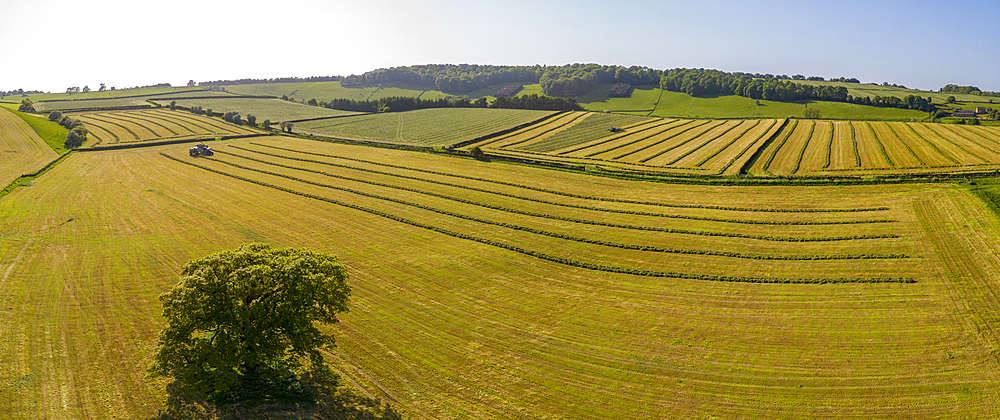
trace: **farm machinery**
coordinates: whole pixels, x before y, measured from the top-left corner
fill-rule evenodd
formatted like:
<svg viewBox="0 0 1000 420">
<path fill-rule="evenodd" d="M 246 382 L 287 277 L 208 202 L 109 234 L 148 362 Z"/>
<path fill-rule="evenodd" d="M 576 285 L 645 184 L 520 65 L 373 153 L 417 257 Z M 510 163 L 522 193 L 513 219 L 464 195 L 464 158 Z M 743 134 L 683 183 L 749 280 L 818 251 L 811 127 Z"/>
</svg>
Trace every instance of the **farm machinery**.
<svg viewBox="0 0 1000 420">
<path fill-rule="evenodd" d="M 626 131 L 622 128 L 614 127 L 612 127 L 608 130 L 613 133 L 618 133 Z"/>
<path fill-rule="evenodd" d="M 211 148 L 204 144 L 199 144 L 190 148 L 189 151 L 190 156 L 194 157 L 205 156 L 213 156 L 214 154 Z"/>
</svg>

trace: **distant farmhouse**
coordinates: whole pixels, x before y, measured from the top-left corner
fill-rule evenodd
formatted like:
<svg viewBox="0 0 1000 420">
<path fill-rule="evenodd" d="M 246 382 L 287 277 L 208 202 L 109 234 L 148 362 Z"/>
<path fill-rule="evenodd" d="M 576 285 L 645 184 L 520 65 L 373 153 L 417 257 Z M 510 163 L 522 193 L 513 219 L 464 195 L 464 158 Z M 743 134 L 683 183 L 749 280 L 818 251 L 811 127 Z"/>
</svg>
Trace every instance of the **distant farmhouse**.
<svg viewBox="0 0 1000 420">
<path fill-rule="evenodd" d="M 976 114 L 985 114 L 988 112 L 986 107 L 977 107 L 975 111 Z"/>
<path fill-rule="evenodd" d="M 977 111 L 969 110 L 958 110 L 952 114 L 952 117 L 975 117 L 977 113 Z"/>
</svg>

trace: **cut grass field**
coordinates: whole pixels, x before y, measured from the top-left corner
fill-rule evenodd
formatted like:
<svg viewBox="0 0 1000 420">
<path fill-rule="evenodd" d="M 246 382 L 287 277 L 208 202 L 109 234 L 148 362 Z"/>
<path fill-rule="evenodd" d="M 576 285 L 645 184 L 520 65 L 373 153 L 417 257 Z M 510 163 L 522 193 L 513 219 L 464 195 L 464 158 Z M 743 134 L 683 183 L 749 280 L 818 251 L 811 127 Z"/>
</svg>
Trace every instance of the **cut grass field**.
<svg viewBox="0 0 1000 420">
<path fill-rule="evenodd" d="M 7 109 L 0 107 L 0 188 L 4 188 L 19 176 L 36 171 L 58 157 L 57 153 L 37 134 L 27 122 Z"/>
<path fill-rule="evenodd" d="M 91 147 L 100 147 L 126 143 L 194 139 L 210 139 L 216 137 L 262 134 L 261 132 L 242 126 L 227 123 L 220 119 L 197 115 L 188 112 L 157 108 L 159 109 L 119 111 L 87 112 L 71 115 L 83 121 L 88 129 L 91 140 L 86 146 Z"/>
<path fill-rule="evenodd" d="M 1000 401 L 997 338 L 1000 220 L 961 185 L 933 184 L 836 187 L 707 187 L 634 182 L 427 154 L 281 138 L 228 141 L 212 159 L 189 158 L 183 145 L 75 154 L 34 183 L 0 200 L 0 394 L 0 404 L 12 418 L 154 417 L 167 397 L 163 383 L 145 374 L 162 320 L 157 296 L 178 280 L 177 270 L 187 260 L 256 240 L 338 254 L 351 271 L 352 308 L 333 329 L 339 346 L 330 359 L 346 380 L 419 418 L 808 418 L 990 417 Z M 826 280 L 910 279 L 915 283 L 770 284 L 735 282 L 736 278 Z M 633 274 L 602 271 L 601 266 L 633 269 Z M 821 239 L 798 243 L 776 238 Z"/>
<path fill-rule="evenodd" d="M 337 138 L 419 146 L 441 147 L 466 141 L 507 129 L 532 122 L 555 112 L 551 111 L 517 110 L 475 108 L 439 108 L 393 113 L 372 114 L 297 123 L 294 127 L 295 132 L 299 132 Z"/>
<path fill-rule="evenodd" d="M 17 111 L 17 106 L 6 104 L 0 104 L 0 108 L 5 108 L 25 121 L 47 145 L 57 153 L 62 154 L 66 152 L 65 141 L 69 130 L 62 126 L 49 120 L 45 117 L 37 114 L 24 113 Z"/>
<path fill-rule="evenodd" d="M 1000 130 L 990 127 L 921 123 L 873 121 L 775 120 L 701 120 L 648 118 L 615 114 L 577 112 L 550 119 L 511 133 L 464 146 L 463 151 L 477 146 L 494 155 L 607 167 L 627 170 L 654 171 L 666 174 L 735 175 L 756 153 L 760 156 L 745 170 L 753 176 L 850 176 L 988 172 L 1000 169 Z M 625 128 L 625 132 L 613 133 L 608 131 L 613 125 Z"/>
<path fill-rule="evenodd" d="M 267 119 L 276 125 L 279 121 L 284 121 L 319 118 L 359 114 L 355 112 L 336 110 L 277 99 L 255 98 L 243 98 L 235 96 L 229 98 L 216 98 L 169 100 L 169 99 L 153 101 L 163 106 L 168 106 L 172 102 L 176 102 L 177 106 L 187 108 L 200 106 L 204 109 L 211 109 L 218 114 L 232 111 L 239 112 L 244 119 L 249 115 L 254 115 L 259 123 Z"/>
</svg>

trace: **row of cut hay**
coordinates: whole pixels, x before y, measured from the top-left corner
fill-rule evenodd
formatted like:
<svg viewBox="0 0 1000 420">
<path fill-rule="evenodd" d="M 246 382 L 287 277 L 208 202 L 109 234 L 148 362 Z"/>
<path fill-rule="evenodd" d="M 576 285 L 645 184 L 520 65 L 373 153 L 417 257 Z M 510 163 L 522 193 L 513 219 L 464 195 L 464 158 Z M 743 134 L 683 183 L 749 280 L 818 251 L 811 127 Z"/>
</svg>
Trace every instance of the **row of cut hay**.
<svg viewBox="0 0 1000 420">
<path fill-rule="evenodd" d="M 676 147 L 664 150 L 644 159 L 640 162 L 655 165 L 685 167 L 696 167 L 701 166 L 699 162 L 706 159 L 698 156 L 715 153 L 714 148 L 710 144 L 723 143 L 729 143 L 729 137 L 734 139 L 760 122 L 747 120 L 743 121 L 736 120 L 726 123 L 700 136 L 694 138 L 686 144 L 680 144 Z"/>
<path fill-rule="evenodd" d="M 580 144 L 574 145 L 561 149 L 553 150 L 553 154 L 570 157 L 591 157 L 599 154 L 605 151 L 614 149 L 630 143 L 640 141 L 653 133 L 657 133 L 666 126 L 675 127 L 688 124 L 694 122 L 691 120 L 676 120 L 668 119 L 662 120 L 658 119 L 644 122 L 640 124 L 627 129 L 624 133 L 616 133 L 612 134 Z"/>
<path fill-rule="evenodd" d="M 765 149 L 763 151 L 760 158 L 755 163 L 758 171 L 764 174 L 768 174 L 767 170 L 771 165 L 778 152 L 784 145 L 799 124 L 799 120 L 793 120 L 788 124 L 777 132 L 775 140 Z"/>
<path fill-rule="evenodd" d="M 761 147 L 766 140 L 777 134 L 787 120 L 771 120 L 766 126 L 762 124 L 739 139 L 739 141 L 731 145 L 725 150 L 711 159 L 701 166 L 712 169 L 715 173 L 727 176 L 731 176 L 738 175 L 742 167 L 750 159 L 757 148 Z"/>
<path fill-rule="evenodd" d="M 546 120 L 539 124 L 533 125 L 482 144 L 479 147 L 487 147 L 493 149 L 520 148 L 529 142 L 540 139 L 552 134 L 555 131 L 573 124 L 581 118 L 591 115 L 585 112 L 568 112 L 551 119 Z"/>
<path fill-rule="evenodd" d="M 537 151 L 537 147 L 546 147 L 548 139 L 560 133 L 570 129 L 590 117 L 597 114 L 591 113 L 578 113 L 579 115 L 560 124 L 554 126 L 550 125 L 548 129 L 519 142 L 511 143 L 504 147 L 506 149 L 530 151 Z"/>
<path fill-rule="evenodd" d="M 580 121 L 567 129 L 532 144 L 529 150 L 525 147 L 525 151 L 544 153 L 554 153 L 559 150 L 576 147 L 589 142 L 611 137 L 610 128 L 614 127 L 624 129 L 627 133 L 635 128 L 651 121 L 659 121 L 661 120 L 630 115 L 605 113 L 592 113 L 587 118 Z"/>
<path fill-rule="evenodd" d="M 753 120 L 753 124 L 743 124 L 739 132 L 734 133 L 718 139 L 716 141 L 702 149 L 702 152 L 694 155 L 693 159 L 698 159 L 690 166 L 701 167 L 714 158 L 727 150 L 741 139 L 745 138 L 751 131 L 759 127 L 762 123 L 766 124 L 766 120 Z"/>
<path fill-rule="evenodd" d="M 350 203 L 355 206 L 376 210 L 394 220 L 413 225 L 411 221 L 435 231 L 497 246 L 534 256 L 546 255 L 545 260 L 601 271 L 618 271 L 601 267 L 619 267 L 629 273 L 642 276 L 665 277 L 727 281 L 737 281 L 744 276 L 725 273 L 738 273 L 745 263 L 719 264 L 717 257 L 705 262 L 703 255 L 680 256 L 670 259 L 657 258 L 651 249 L 633 248 L 626 250 L 613 246 L 614 242 L 581 238 L 585 244 L 574 244 L 571 235 L 548 232 L 507 221 L 495 221 L 477 216 L 479 211 L 466 209 L 462 206 L 449 205 L 447 210 L 432 201 L 414 201 L 412 194 L 390 194 L 369 192 L 370 188 L 359 189 L 351 186 L 319 180 L 313 176 L 301 176 L 265 170 L 256 167 L 226 162 L 230 169 L 219 170 L 230 174 L 234 167 L 249 172 L 245 177 L 256 182 L 263 174 L 274 181 L 263 181 L 271 186 L 283 186 L 288 191 L 322 197 L 335 196 L 333 200 Z M 856 272 L 857 261 L 814 261 L 775 261 L 766 264 L 775 267 L 800 267 L 822 265 L 827 268 L 821 271 L 833 276 L 816 282 L 841 282 L 900 281 L 888 277 L 862 278 L 850 277 L 847 273 Z M 885 274 L 907 272 L 914 262 L 903 259 L 881 259 L 867 272 Z M 695 272 L 677 271 L 677 260 L 702 261 Z M 778 272 L 793 272 L 794 269 L 777 268 Z M 451 210 L 457 207 L 462 211 Z"/>
<path fill-rule="evenodd" d="M 344 170 L 395 182 L 415 183 L 422 187 L 414 192 L 429 190 L 464 196 L 479 196 L 485 202 L 496 202 L 500 196 L 500 202 L 504 199 L 514 199 L 516 203 L 511 207 L 522 208 L 526 205 L 556 206 L 562 209 L 573 209 L 584 210 L 593 217 L 603 218 L 613 214 L 697 221 L 704 221 L 750 225 L 789 226 L 817 226 L 875 224 L 890 223 L 895 221 L 890 219 L 862 219 L 832 220 L 826 216 L 819 220 L 803 220 L 794 217 L 786 220 L 776 220 L 774 215 L 762 220 L 754 218 L 715 217 L 698 214 L 653 212 L 639 209 L 618 209 L 582 203 L 577 203 L 526 196 L 523 191 L 479 187 L 466 183 L 436 179 L 425 175 L 408 175 L 392 168 L 368 168 L 355 164 L 335 163 L 328 159 L 322 160 L 311 157 L 294 156 L 302 153 L 281 148 L 274 151 L 263 151 L 230 144 L 231 148 L 251 155 L 231 153 L 219 150 L 220 154 L 229 154 L 245 159 L 278 166 L 283 166 L 270 158 L 277 158 L 289 161 L 296 169 L 309 171 L 302 166 L 311 164 L 320 165 L 325 170 L 333 169 Z M 589 212 L 596 212 L 599 216 L 594 216 Z M 479 204 L 487 207 L 492 204 Z"/>
<path fill-rule="evenodd" d="M 407 171 L 425 176 L 430 175 L 464 181 L 473 181 L 493 185 L 497 185 L 524 190 L 539 192 L 555 196 L 580 199 L 589 201 L 611 203 L 620 203 L 632 205 L 642 205 L 657 208 L 695 209 L 763 213 L 858 213 L 890 210 L 885 206 L 873 207 L 785 208 L 762 206 L 749 207 L 737 206 L 711 205 L 683 202 L 669 202 L 653 201 L 630 198 L 617 198 L 600 195 L 595 195 L 593 191 L 588 191 L 584 194 L 565 191 L 557 189 L 534 186 L 521 182 L 514 182 L 488 177 L 474 176 L 405 165 L 387 163 L 336 154 L 322 153 L 299 149 L 295 149 L 263 143 L 252 142 L 251 145 L 270 149 L 297 153 L 308 156 L 333 159 Z M 766 133 L 770 135 L 779 128 L 776 124 Z"/>
<path fill-rule="evenodd" d="M 725 121 L 705 120 L 696 122 L 681 129 L 664 131 L 651 135 L 624 147 L 593 156 L 599 159 L 636 163 L 644 163 L 643 158 L 651 157 L 664 150 L 670 150 L 674 147 L 685 143 L 724 124 Z"/>
<path fill-rule="evenodd" d="M 800 121 L 793 129 L 785 141 L 779 144 L 774 152 L 773 157 L 763 168 L 765 172 L 782 175 L 794 173 L 798 168 L 805 149 L 810 142 L 814 133 L 816 121 Z"/>
<path fill-rule="evenodd" d="M 80 114 L 80 119 L 85 122 L 94 134 L 98 141 L 90 146 L 98 144 L 111 144 L 124 142 L 147 141 L 167 139 L 179 139 L 203 136 L 224 135 L 236 135 L 252 133 L 251 130 L 216 121 L 209 118 L 190 115 L 174 111 L 160 110 L 151 110 L 147 111 L 136 111 Z"/>
<path fill-rule="evenodd" d="M 811 171 L 829 167 L 832 162 L 834 131 L 834 126 L 832 122 L 828 121 L 816 121 L 812 128 L 813 132 L 812 137 L 800 154 L 798 163 L 792 173 Z"/>
</svg>

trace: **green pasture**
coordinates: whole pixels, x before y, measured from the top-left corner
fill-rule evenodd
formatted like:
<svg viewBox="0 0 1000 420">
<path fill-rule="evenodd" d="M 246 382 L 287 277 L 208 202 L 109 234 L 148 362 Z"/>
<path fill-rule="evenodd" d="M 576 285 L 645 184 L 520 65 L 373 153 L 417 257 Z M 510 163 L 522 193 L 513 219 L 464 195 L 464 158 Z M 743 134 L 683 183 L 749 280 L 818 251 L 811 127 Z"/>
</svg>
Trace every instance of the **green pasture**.
<svg viewBox="0 0 1000 420">
<path fill-rule="evenodd" d="M 753 99 L 732 95 L 712 97 L 693 97 L 684 93 L 663 91 L 658 104 L 650 116 L 696 118 L 768 118 L 803 117 L 807 107 L 819 109 L 821 118 L 830 119 L 920 121 L 927 118 L 927 114 L 919 111 L 893 108 L 883 108 L 836 102 L 816 101 L 792 102 L 782 102 L 759 100 L 759 107 Z"/>
<path fill-rule="evenodd" d="M 866 83 L 854 83 L 800 80 L 792 80 L 792 82 L 817 86 L 842 86 L 847 88 L 850 95 L 855 97 L 892 96 L 903 98 L 910 95 L 918 96 L 926 98 L 933 98 L 932 103 L 939 105 L 944 104 L 949 96 L 953 96 L 960 101 L 985 102 L 992 99 L 996 102 L 1000 102 L 1000 98 L 975 95 L 929 91 L 868 84 Z"/>
<path fill-rule="evenodd" d="M 517 110 L 473 108 L 446 108 L 442 109 L 426 109 L 395 113 L 372 114 L 296 123 L 293 131 L 338 138 L 426 146 L 440 147 L 472 139 L 534 121 L 552 113 L 551 111 Z"/>
</svg>

